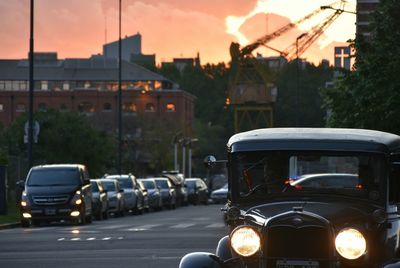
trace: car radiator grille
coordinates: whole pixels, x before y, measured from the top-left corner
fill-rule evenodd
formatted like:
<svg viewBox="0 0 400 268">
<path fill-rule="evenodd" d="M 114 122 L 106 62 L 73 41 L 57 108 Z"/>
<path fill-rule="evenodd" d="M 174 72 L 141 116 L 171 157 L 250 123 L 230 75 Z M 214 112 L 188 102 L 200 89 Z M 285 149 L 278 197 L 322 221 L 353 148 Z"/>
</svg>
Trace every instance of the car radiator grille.
<svg viewBox="0 0 400 268">
<path fill-rule="evenodd" d="M 67 195 L 63 195 L 61 196 L 33 196 L 33 202 L 37 205 L 59 205 L 64 204 L 68 202 L 69 196 Z"/>
<path fill-rule="evenodd" d="M 286 226 L 276 226 L 274 227 L 269 227 L 267 232 L 265 248 L 266 256 L 273 259 L 299 259 L 306 260 L 313 259 L 318 260 L 328 260 L 330 250 L 329 248 L 330 242 L 328 229 L 320 226 L 304 226 L 300 227 Z"/>
</svg>

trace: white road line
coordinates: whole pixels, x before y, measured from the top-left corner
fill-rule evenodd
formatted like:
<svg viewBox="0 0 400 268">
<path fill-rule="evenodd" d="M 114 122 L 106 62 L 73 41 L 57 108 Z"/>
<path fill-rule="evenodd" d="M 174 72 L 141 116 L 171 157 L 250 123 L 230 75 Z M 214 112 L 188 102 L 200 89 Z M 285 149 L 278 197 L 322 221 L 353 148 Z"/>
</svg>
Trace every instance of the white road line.
<svg viewBox="0 0 400 268">
<path fill-rule="evenodd" d="M 155 227 L 161 226 L 161 224 L 148 224 L 146 225 L 138 226 L 127 229 L 129 231 L 143 231 L 151 229 Z"/>
<path fill-rule="evenodd" d="M 76 238 L 72 238 L 69 240 L 74 241 L 79 241 L 82 239 L 78 237 Z"/>
<path fill-rule="evenodd" d="M 103 241 L 110 240 L 112 238 L 110 237 L 106 237 L 102 238 Z"/>
<path fill-rule="evenodd" d="M 168 228 L 180 229 L 178 228 L 185 228 L 195 225 L 195 223 L 183 223 L 181 224 L 175 225 Z"/>
<path fill-rule="evenodd" d="M 225 224 L 223 223 L 216 223 L 212 224 L 205 226 L 205 228 L 221 228 L 225 226 Z"/>
<path fill-rule="evenodd" d="M 57 241 L 64 241 L 66 239 L 64 238 L 61 238 L 57 239 Z"/>
<path fill-rule="evenodd" d="M 129 225 L 108 225 L 106 226 L 105 226 L 97 228 L 96 229 L 106 230 L 113 229 L 117 229 L 129 227 Z"/>
<path fill-rule="evenodd" d="M 96 237 L 91 237 L 86 239 L 87 241 L 91 241 L 96 240 Z"/>
</svg>

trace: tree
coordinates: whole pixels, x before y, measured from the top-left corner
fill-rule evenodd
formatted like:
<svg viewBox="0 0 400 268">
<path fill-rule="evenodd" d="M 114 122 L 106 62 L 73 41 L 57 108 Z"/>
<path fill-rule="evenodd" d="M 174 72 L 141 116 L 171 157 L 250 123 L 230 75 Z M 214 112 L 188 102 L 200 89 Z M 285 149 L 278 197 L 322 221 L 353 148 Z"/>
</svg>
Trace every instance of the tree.
<svg viewBox="0 0 400 268">
<path fill-rule="evenodd" d="M 114 165 L 113 160 L 115 157 L 115 145 L 113 139 L 106 134 L 95 130 L 84 116 L 71 112 L 62 112 L 52 110 L 48 111 L 35 113 L 34 118 L 40 123 L 40 133 L 38 143 L 34 145 L 34 153 L 33 157 L 36 164 L 43 163 L 49 164 L 56 163 L 74 163 L 85 164 L 88 168 L 92 176 L 100 176 Z M 8 129 L 8 145 L 10 154 L 16 156 L 26 156 L 26 146 L 23 142 L 24 129 L 24 125 L 27 120 L 27 115 L 18 118 Z"/>
<path fill-rule="evenodd" d="M 379 9 L 374 13 L 371 25 L 371 36 L 370 40 L 366 40 L 361 36 L 357 36 L 353 45 L 356 50 L 356 64 L 353 72 L 345 73 L 343 77 L 335 88 L 323 91 L 325 106 L 330 110 L 331 114 L 327 125 L 335 127 L 351 127 L 373 129 L 391 132 L 400 134 L 400 56 L 400 27 L 400 16 L 397 14 L 400 9 L 400 1 L 394 0 L 382 0 Z"/>
<path fill-rule="evenodd" d="M 298 116 L 299 122 L 299 126 L 308 127 L 321 127 L 325 125 L 325 112 L 322 107 L 322 99 L 320 95 L 320 91 L 325 85 L 326 81 L 330 80 L 334 71 L 321 64 L 317 66 L 309 63 L 303 64 L 299 71 L 299 83 L 297 84 L 297 60 L 290 62 L 281 70 L 276 83 L 278 90 L 277 100 L 275 104 L 274 121 L 274 127 L 291 127 L 296 126 L 296 117 Z M 296 105 L 296 101 L 298 101 L 298 105 Z M 298 90 L 298 97 L 297 94 L 297 86 Z"/>
</svg>

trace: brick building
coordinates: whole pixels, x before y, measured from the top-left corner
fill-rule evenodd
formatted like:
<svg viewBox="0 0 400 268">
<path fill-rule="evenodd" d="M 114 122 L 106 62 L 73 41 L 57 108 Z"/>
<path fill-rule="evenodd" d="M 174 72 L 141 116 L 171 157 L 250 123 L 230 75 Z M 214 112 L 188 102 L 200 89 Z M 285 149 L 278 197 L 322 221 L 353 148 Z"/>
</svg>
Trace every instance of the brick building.
<svg viewBox="0 0 400 268">
<path fill-rule="evenodd" d="M 118 105 L 118 60 L 93 55 L 90 59 L 58 59 L 56 53 L 36 53 L 34 67 L 35 92 L 34 97 L 34 111 L 53 109 L 64 111 L 75 111 L 86 115 L 97 128 L 109 132 L 113 132 L 117 130 Z M 186 136 L 190 137 L 192 132 L 193 110 L 194 96 L 181 89 L 177 89 L 173 83 L 164 77 L 133 63 L 122 61 L 122 99 L 123 133 L 127 136 L 133 135 L 140 136 L 143 124 L 153 121 L 171 124 L 169 131 L 179 132 Z M 0 60 L 0 122 L 6 126 L 13 122 L 17 117 L 28 111 L 28 81 L 29 67 L 28 60 Z"/>
</svg>

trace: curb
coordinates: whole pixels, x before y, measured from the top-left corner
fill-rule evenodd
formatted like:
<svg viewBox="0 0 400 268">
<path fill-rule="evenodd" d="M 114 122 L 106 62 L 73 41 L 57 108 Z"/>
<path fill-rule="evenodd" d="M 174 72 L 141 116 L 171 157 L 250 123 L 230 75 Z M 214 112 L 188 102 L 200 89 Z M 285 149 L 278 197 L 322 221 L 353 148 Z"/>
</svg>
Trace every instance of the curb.
<svg viewBox="0 0 400 268">
<path fill-rule="evenodd" d="M 12 228 L 21 227 L 21 223 L 17 222 L 19 223 L 0 224 L 0 230 L 4 229 L 8 229 Z"/>
</svg>

